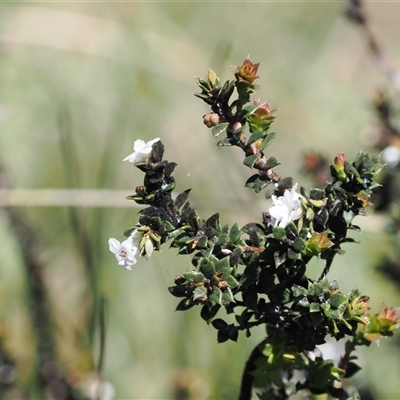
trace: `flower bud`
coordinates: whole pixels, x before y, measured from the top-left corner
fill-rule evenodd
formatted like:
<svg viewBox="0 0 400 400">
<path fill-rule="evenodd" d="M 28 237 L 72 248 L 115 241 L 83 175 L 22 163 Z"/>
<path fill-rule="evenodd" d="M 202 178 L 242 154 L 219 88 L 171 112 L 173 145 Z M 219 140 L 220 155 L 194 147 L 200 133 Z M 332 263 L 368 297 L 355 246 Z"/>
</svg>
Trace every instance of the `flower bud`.
<svg viewBox="0 0 400 400">
<path fill-rule="evenodd" d="M 208 81 L 212 84 L 210 85 L 215 86 L 218 82 L 218 78 L 215 72 L 210 68 L 208 71 Z"/>
<path fill-rule="evenodd" d="M 254 104 L 259 106 L 253 114 L 253 116 L 257 117 L 258 120 L 263 121 L 270 121 L 277 117 L 273 114 L 278 110 L 276 109 L 271 109 L 270 107 L 270 103 L 265 103 L 257 101 L 255 101 Z"/>
<path fill-rule="evenodd" d="M 304 250 L 304 254 L 311 256 L 315 256 L 327 250 L 331 247 L 332 247 L 334 243 L 330 240 L 328 236 L 328 232 L 322 232 L 320 233 L 316 233 L 306 242 L 306 246 Z"/>
<path fill-rule="evenodd" d="M 334 162 L 331 166 L 332 175 L 337 178 L 341 181 L 344 182 L 348 182 L 348 178 L 344 169 L 345 160 L 344 153 L 337 153 L 334 159 Z"/>
<path fill-rule="evenodd" d="M 210 113 L 203 116 L 203 122 L 206 126 L 210 128 L 215 126 L 219 124 L 220 122 L 220 117 L 218 114 L 214 113 Z"/>
<path fill-rule="evenodd" d="M 371 342 L 379 342 L 382 337 L 388 337 L 393 335 L 393 331 L 399 328 L 400 324 L 400 317 L 399 308 L 387 307 L 382 303 L 381 309 L 378 313 L 373 316 L 369 316 L 370 324 L 367 326 L 361 327 L 360 332 L 364 337 L 367 340 Z"/>
<path fill-rule="evenodd" d="M 248 56 L 244 61 L 242 65 L 240 67 L 236 66 L 233 68 L 234 74 L 236 78 L 239 82 L 243 82 L 248 84 L 251 85 L 258 78 L 257 73 L 260 63 L 253 63 Z"/>
<path fill-rule="evenodd" d="M 376 318 L 379 323 L 380 327 L 380 333 L 383 334 L 390 332 L 396 329 L 400 326 L 400 320 L 399 309 L 391 307 L 387 307 L 383 304 L 379 313 L 375 315 Z"/>
</svg>

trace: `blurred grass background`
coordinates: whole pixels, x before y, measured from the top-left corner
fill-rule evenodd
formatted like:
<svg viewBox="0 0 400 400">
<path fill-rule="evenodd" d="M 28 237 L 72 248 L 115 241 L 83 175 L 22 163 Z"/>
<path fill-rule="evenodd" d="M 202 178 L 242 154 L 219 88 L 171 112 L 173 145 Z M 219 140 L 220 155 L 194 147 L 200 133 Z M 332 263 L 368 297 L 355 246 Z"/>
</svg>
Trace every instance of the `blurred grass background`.
<svg viewBox="0 0 400 400">
<path fill-rule="evenodd" d="M 210 2 L 6 3 L 0 4 L 0 161 L 3 177 L 13 189 L 79 188 L 116 190 L 114 207 L 21 206 L 17 210 L 36 238 L 34 248 L 55 321 L 55 350 L 70 384 L 92 390 L 101 341 L 98 320 L 91 320 L 94 311 L 97 317 L 100 305 L 91 296 L 106 298 L 107 328 L 102 378 L 112 383 L 117 399 L 173 399 L 174 388 L 190 380 L 195 399 L 231 399 L 237 396 L 242 369 L 249 354 L 265 333 L 261 330 L 248 339 L 217 345 L 215 330 L 200 320 L 197 307 L 185 313 L 174 312 L 177 302 L 167 291 L 175 276 L 190 267 L 190 260 L 166 249 L 139 263 L 130 274 L 118 267 L 106 244 L 109 237 L 122 238 L 122 231 L 136 223 L 138 208 L 130 201 L 121 209 L 121 190 L 128 196 L 142 181 L 141 172 L 120 160 L 131 153 L 134 140 L 160 137 L 166 147 L 165 158 L 179 163 L 175 174 L 178 192 L 192 187 L 191 202 L 203 218 L 220 211 L 223 223 L 258 221 L 269 205 L 262 194 L 258 196 L 242 187 L 250 172 L 242 164 L 242 155 L 234 149 L 217 149 L 201 117 L 209 110 L 192 94 L 197 91 L 193 76 L 204 76 L 211 66 L 223 80 L 231 78 L 231 65 L 240 65 L 248 53 L 253 61 L 261 62 L 258 96 L 280 110 L 274 128 L 279 134 L 270 150 L 282 163 L 278 171 L 307 187 L 311 182 L 298 172 L 304 150 L 318 150 L 330 156 L 341 150 L 351 160 L 361 148 L 368 149 L 368 128 L 374 121 L 368 102 L 375 89 L 386 82 L 369 57 L 359 31 L 343 17 L 345 2 Z M 15 362 L 16 375 L 7 398 L 17 398 L 31 387 L 37 359 L 29 290 L 32 279 L 24 265 L 24 249 L 4 208 L 0 212 L 0 335 L 2 348 Z M 362 292 L 371 296 L 375 312 L 383 300 L 388 304 L 400 304 L 400 291 L 373 269 L 381 256 L 391 250 L 380 220 L 373 216 L 358 222 L 366 230 L 356 236 L 362 244 L 348 246 L 348 252 L 334 263 L 330 277 L 337 278 L 343 292 L 357 284 Z M 400 399 L 400 374 L 399 339 L 373 346 L 360 356 L 363 371 L 356 376 L 356 386 L 369 386 L 378 399 Z M 400 3 L 366 3 L 374 28 L 389 54 L 400 63 L 398 44 Z M 322 265 L 313 265 L 317 277 Z"/>
</svg>

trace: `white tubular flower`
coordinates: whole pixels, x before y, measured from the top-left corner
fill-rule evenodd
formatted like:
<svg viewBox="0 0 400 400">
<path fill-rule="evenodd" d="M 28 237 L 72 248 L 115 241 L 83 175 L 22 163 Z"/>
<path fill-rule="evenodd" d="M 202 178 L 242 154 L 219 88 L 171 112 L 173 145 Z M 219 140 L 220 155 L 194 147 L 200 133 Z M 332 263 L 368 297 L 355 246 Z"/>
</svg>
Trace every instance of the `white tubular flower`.
<svg viewBox="0 0 400 400">
<path fill-rule="evenodd" d="M 110 251 L 114 253 L 119 265 L 123 267 L 128 270 L 131 270 L 132 265 L 136 264 L 137 260 L 136 260 L 135 256 L 138 250 L 136 243 L 133 242 L 133 238 L 131 236 L 121 243 L 116 239 L 110 238 L 108 242 Z"/>
<path fill-rule="evenodd" d="M 146 252 L 146 254 L 149 258 L 151 256 L 154 249 L 154 246 L 152 241 L 150 237 L 148 236 L 147 236 L 145 241 L 144 248 Z"/>
<path fill-rule="evenodd" d="M 298 185 L 296 182 L 290 190 L 285 190 L 284 195 L 277 197 L 272 195 L 273 206 L 270 207 L 269 212 L 271 217 L 271 221 L 274 226 L 278 226 L 284 228 L 291 222 L 296 220 L 300 218 L 303 212 L 300 199 L 302 196 L 298 193 L 296 191 Z"/>
<path fill-rule="evenodd" d="M 129 155 L 122 160 L 124 161 L 128 161 L 135 164 L 138 163 L 143 162 L 147 162 L 149 159 L 152 149 L 153 144 L 160 140 L 160 138 L 156 138 L 146 143 L 143 140 L 139 139 L 134 142 L 134 147 L 133 145 L 134 152 Z"/>
</svg>

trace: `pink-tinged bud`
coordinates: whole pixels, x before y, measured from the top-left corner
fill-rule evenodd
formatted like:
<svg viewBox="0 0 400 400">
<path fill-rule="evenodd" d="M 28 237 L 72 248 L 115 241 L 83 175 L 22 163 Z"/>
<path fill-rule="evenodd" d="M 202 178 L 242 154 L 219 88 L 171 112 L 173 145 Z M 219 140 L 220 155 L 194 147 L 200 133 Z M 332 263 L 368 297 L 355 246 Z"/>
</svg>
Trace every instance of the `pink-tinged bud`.
<svg viewBox="0 0 400 400">
<path fill-rule="evenodd" d="M 241 129 L 242 128 L 242 124 L 239 122 L 235 122 L 232 126 L 233 131 L 237 131 Z"/>
<path fill-rule="evenodd" d="M 219 124 L 220 122 L 220 117 L 218 114 L 214 113 L 210 113 L 203 116 L 203 122 L 206 126 L 210 128 L 215 126 Z"/>
<path fill-rule="evenodd" d="M 345 160 L 344 153 L 337 153 L 334 159 L 334 162 L 331 167 L 331 171 L 333 176 L 337 178 L 341 181 L 344 182 L 348 182 L 348 178 L 344 169 Z"/>
<path fill-rule="evenodd" d="M 365 339 L 371 342 L 379 342 L 381 338 L 386 337 L 392 336 L 394 330 L 399 328 L 400 324 L 400 320 L 399 309 L 391 307 L 387 307 L 382 303 L 381 309 L 378 313 L 373 316 L 369 316 L 370 325 L 361 327 L 359 331 L 363 335 Z"/>
<path fill-rule="evenodd" d="M 260 63 L 253 63 L 248 56 L 240 67 L 236 66 L 233 69 L 235 76 L 238 81 L 247 83 L 251 85 L 258 78 L 257 73 Z"/>
<path fill-rule="evenodd" d="M 399 309 L 391 307 L 386 307 L 382 303 L 381 310 L 375 316 L 380 325 L 380 333 L 384 334 L 385 333 L 390 332 L 396 329 L 400 326 L 400 320 Z"/>
<path fill-rule="evenodd" d="M 273 115 L 277 110 L 278 109 L 271 109 L 269 103 L 264 103 L 256 101 L 253 103 L 258 106 L 257 110 L 252 114 L 257 117 L 259 120 L 264 121 L 268 121 L 273 119 L 277 117 Z"/>
<path fill-rule="evenodd" d="M 338 169 L 344 169 L 344 162 L 345 160 L 344 153 L 338 153 L 335 155 L 334 162 L 334 166 Z"/>
</svg>

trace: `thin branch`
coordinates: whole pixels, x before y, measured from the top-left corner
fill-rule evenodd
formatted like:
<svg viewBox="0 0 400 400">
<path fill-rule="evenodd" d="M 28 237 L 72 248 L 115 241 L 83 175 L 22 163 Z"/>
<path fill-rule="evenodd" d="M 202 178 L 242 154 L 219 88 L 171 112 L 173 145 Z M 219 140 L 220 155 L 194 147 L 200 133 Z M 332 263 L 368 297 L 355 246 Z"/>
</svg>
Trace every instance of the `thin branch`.
<svg viewBox="0 0 400 400">
<path fill-rule="evenodd" d="M 251 400 L 254 377 L 253 373 L 257 368 L 255 363 L 257 359 L 263 356 L 259 349 L 259 344 L 253 350 L 249 358 L 246 363 L 242 376 L 240 391 L 239 395 L 238 400 Z"/>
<path fill-rule="evenodd" d="M 352 21 L 358 24 L 362 28 L 367 44 L 369 50 L 375 60 L 376 63 L 383 73 L 388 77 L 396 91 L 400 94 L 400 71 L 392 60 L 386 55 L 377 39 L 376 38 L 368 20 L 362 0 L 350 0 L 351 4 L 346 13 L 347 17 Z"/>
</svg>

